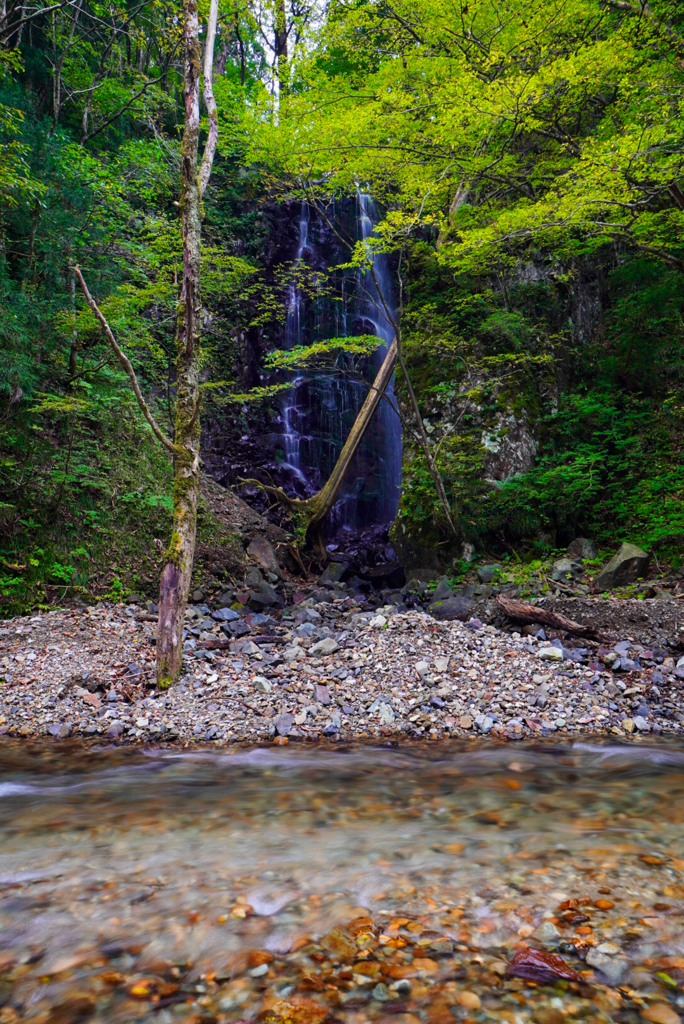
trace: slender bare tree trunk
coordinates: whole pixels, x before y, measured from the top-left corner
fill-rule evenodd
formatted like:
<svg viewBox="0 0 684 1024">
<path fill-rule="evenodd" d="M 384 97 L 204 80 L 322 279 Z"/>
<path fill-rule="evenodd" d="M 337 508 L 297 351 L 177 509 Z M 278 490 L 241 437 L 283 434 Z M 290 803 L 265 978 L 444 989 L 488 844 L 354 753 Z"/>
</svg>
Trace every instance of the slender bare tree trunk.
<svg viewBox="0 0 684 1024">
<path fill-rule="evenodd" d="M 75 272 L 87 302 L 99 321 L 119 361 L 128 374 L 140 408 L 157 438 L 173 455 L 174 476 L 173 527 L 161 577 L 157 637 L 157 684 L 164 689 L 178 678 L 182 665 L 182 632 L 194 558 L 199 483 L 200 397 L 199 371 L 200 365 L 201 294 L 200 290 L 202 198 L 210 177 L 218 136 L 218 115 L 213 93 L 213 59 L 219 0 L 211 0 L 202 77 L 200 65 L 201 54 L 197 0 L 184 0 L 185 75 L 184 88 L 185 123 L 181 149 L 180 211 L 183 246 L 183 277 L 176 321 L 176 368 L 177 384 L 175 434 L 173 442 L 163 434 L 147 406 L 132 366 L 117 342 L 107 322 L 89 292 L 79 268 Z M 203 96 L 209 119 L 209 131 L 201 165 L 198 158 L 200 126 L 200 77 L 203 81 Z"/>
<path fill-rule="evenodd" d="M 218 0 L 212 0 L 206 42 L 204 68 L 204 97 L 209 116 L 209 135 L 201 166 L 199 160 L 201 55 L 197 0 L 184 0 L 185 73 L 184 78 L 185 121 L 181 148 L 180 191 L 181 228 L 183 244 L 183 278 L 176 322 L 176 357 L 177 379 L 174 470 L 173 527 L 160 584 L 159 613 L 157 635 L 157 685 L 165 689 L 179 677 L 182 663 L 182 632 L 194 558 L 199 487 L 200 437 L 200 352 L 201 296 L 200 284 L 201 250 L 202 196 L 210 175 L 218 132 L 218 122 L 213 93 L 213 62 Z"/>
</svg>

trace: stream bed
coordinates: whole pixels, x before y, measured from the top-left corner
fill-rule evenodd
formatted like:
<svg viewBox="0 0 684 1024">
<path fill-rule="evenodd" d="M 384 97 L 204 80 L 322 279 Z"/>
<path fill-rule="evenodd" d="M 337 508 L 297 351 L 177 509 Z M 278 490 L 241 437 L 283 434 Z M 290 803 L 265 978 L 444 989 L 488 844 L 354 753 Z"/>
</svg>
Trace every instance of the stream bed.
<svg viewBox="0 0 684 1024">
<path fill-rule="evenodd" d="M 684 748 L 679 744 L 488 745 L 448 743 L 429 746 L 318 748 L 268 747 L 197 751 L 6 744 L 0 747 L 0 1024 L 23 1020 L 59 1024 L 84 1021 L 264 1021 L 279 1024 L 487 1021 L 553 1023 L 576 1020 L 675 1023 L 684 1012 L 684 829 Z M 511 960 L 530 946 L 546 954 L 550 973 L 511 970 Z"/>
</svg>

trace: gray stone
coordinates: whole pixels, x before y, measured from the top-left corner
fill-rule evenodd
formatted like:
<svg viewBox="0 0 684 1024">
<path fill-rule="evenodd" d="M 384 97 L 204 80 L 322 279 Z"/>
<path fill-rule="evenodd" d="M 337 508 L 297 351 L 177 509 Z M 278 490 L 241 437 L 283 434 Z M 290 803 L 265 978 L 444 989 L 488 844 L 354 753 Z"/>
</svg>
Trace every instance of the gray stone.
<svg viewBox="0 0 684 1024">
<path fill-rule="evenodd" d="M 418 661 L 415 666 L 415 669 L 421 679 L 423 679 L 427 676 L 430 667 L 428 662 L 424 660 Z"/>
<path fill-rule="evenodd" d="M 55 723 L 49 727 L 48 731 L 50 735 L 56 738 L 67 738 L 71 733 L 71 726 L 64 723 Z"/>
<path fill-rule="evenodd" d="M 330 562 L 325 569 L 319 578 L 318 583 L 323 586 L 330 584 L 331 585 L 341 582 L 346 572 L 346 564 L 339 562 Z"/>
<path fill-rule="evenodd" d="M 239 620 L 240 617 L 237 612 L 227 607 L 223 607 L 212 614 L 213 619 L 220 622 L 230 622 Z"/>
<path fill-rule="evenodd" d="M 442 621 L 448 621 L 459 620 L 463 622 L 470 618 L 472 610 L 472 602 L 466 598 L 459 596 L 455 596 L 441 601 L 433 601 L 430 605 L 428 610 L 433 617 Z"/>
<path fill-rule="evenodd" d="M 279 603 L 278 595 L 271 585 L 265 582 L 260 583 L 257 591 L 251 595 L 248 602 L 250 607 L 255 611 L 259 611 L 265 607 L 270 607 Z"/>
<path fill-rule="evenodd" d="M 581 573 L 581 568 L 568 558 L 563 558 L 558 560 L 553 564 L 551 577 L 554 582 L 566 581 Z"/>
<path fill-rule="evenodd" d="M 432 595 L 432 601 L 443 601 L 455 596 L 446 576 L 443 576 L 438 582 L 436 587 Z"/>
<path fill-rule="evenodd" d="M 499 575 L 502 571 L 502 567 L 499 563 L 480 566 L 476 571 L 477 576 L 481 584 L 491 584 Z"/>
<path fill-rule="evenodd" d="M 305 622 L 297 627 L 296 632 L 298 636 L 303 638 L 312 636 L 316 630 L 316 626 L 311 622 Z"/>
<path fill-rule="evenodd" d="M 303 608 L 296 613 L 296 619 L 300 622 L 308 622 L 317 624 L 322 622 L 322 615 L 316 610 L 312 608 Z"/>
<path fill-rule="evenodd" d="M 340 649 L 340 645 L 333 637 L 326 637 L 312 646 L 310 650 L 312 655 L 316 656 L 332 654 Z"/>
<path fill-rule="evenodd" d="M 288 662 L 296 660 L 297 658 L 306 656 L 304 650 L 300 647 L 294 646 L 296 647 L 288 647 L 283 650 L 282 655 L 283 661 Z"/>
<path fill-rule="evenodd" d="M 245 586 L 250 589 L 256 589 L 264 582 L 263 575 L 259 569 L 255 567 L 250 567 L 245 574 Z"/>
<path fill-rule="evenodd" d="M 110 724 L 108 729 L 106 733 L 107 738 L 117 738 L 123 733 L 124 727 L 122 722 L 118 720 L 113 720 Z"/>
<path fill-rule="evenodd" d="M 326 706 L 331 704 L 331 699 L 328 687 L 321 684 L 314 684 L 314 699 L 319 703 Z"/>
<path fill-rule="evenodd" d="M 246 550 L 247 555 L 263 569 L 280 576 L 280 569 L 278 561 L 270 541 L 265 536 L 258 536 L 253 538 Z"/>
<path fill-rule="evenodd" d="M 245 655 L 255 655 L 261 653 L 260 649 L 253 641 L 247 640 L 239 641 L 235 644 L 234 651 L 237 653 Z"/>
<path fill-rule="evenodd" d="M 287 736 L 291 730 L 294 722 L 294 716 L 290 713 L 286 713 L 277 717 L 274 721 L 274 726 L 279 736 Z"/>
<path fill-rule="evenodd" d="M 628 966 L 628 962 L 623 958 L 609 955 L 601 952 L 595 948 L 591 948 L 588 952 L 586 958 L 586 963 L 598 970 L 613 984 L 618 984 Z"/>
<path fill-rule="evenodd" d="M 269 680 L 262 676 L 255 676 L 253 680 L 253 687 L 259 692 L 265 694 L 271 694 L 273 687 Z"/>
<path fill-rule="evenodd" d="M 633 719 L 634 725 L 639 732 L 646 732 L 650 731 L 650 726 L 648 722 L 640 715 L 636 715 Z"/>
<path fill-rule="evenodd" d="M 632 583 L 647 572 L 651 557 L 646 552 L 632 544 L 624 543 L 595 579 L 593 587 L 596 592 L 602 592 Z"/>
<path fill-rule="evenodd" d="M 199 589 L 192 592 L 192 600 L 196 603 L 200 603 L 204 601 L 204 593 Z"/>
<path fill-rule="evenodd" d="M 383 724 L 388 725 L 392 724 L 395 719 L 395 715 L 391 706 L 387 703 L 381 703 L 378 709 L 378 714 Z"/>
<path fill-rule="evenodd" d="M 598 551 L 594 542 L 586 538 L 580 537 L 571 542 L 566 551 L 568 557 L 574 559 L 579 558 L 585 560 L 592 560 L 598 558 Z"/>
</svg>

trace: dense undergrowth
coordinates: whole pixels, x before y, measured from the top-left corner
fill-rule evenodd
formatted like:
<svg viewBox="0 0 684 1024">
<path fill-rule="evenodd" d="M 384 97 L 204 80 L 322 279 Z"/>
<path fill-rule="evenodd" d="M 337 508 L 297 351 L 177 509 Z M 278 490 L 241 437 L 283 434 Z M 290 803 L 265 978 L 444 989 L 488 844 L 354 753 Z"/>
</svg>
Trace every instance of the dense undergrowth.
<svg viewBox="0 0 684 1024">
<path fill-rule="evenodd" d="M 12 481 L 4 490 L 0 513 L 0 607 L 6 615 L 33 607 L 49 606 L 73 597 L 119 600 L 134 591 L 156 600 L 162 548 L 170 532 L 172 507 L 170 459 L 153 439 L 134 402 L 124 393 L 121 399 L 100 403 L 43 401 L 3 432 L 5 480 Z M 231 548 L 235 540 L 202 499 L 198 517 L 198 541 L 201 546 Z M 195 576 L 200 580 L 207 570 L 198 557 Z"/>
</svg>

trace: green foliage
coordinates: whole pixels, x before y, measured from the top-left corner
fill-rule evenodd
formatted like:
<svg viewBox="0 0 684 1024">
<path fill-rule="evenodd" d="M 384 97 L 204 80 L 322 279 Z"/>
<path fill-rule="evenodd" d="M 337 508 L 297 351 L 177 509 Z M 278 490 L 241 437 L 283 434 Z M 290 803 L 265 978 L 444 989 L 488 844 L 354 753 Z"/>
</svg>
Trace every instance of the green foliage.
<svg viewBox="0 0 684 1024">
<path fill-rule="evenodd" d="M 329 363 L 332 356 L 333 365 L 340 354 L 359 355 L 367 355 L 377 349 L 379 342 L 376 336 L 370 335 L 364 335 L 359 337 L 344 337 L 315 342 L 308 346 L 295 346 L 289 350 L 278 350 L 267 355 L 264 365 L 269 369 L 296 369 L 315 364 L 319 367 Z"/>
</svg>

